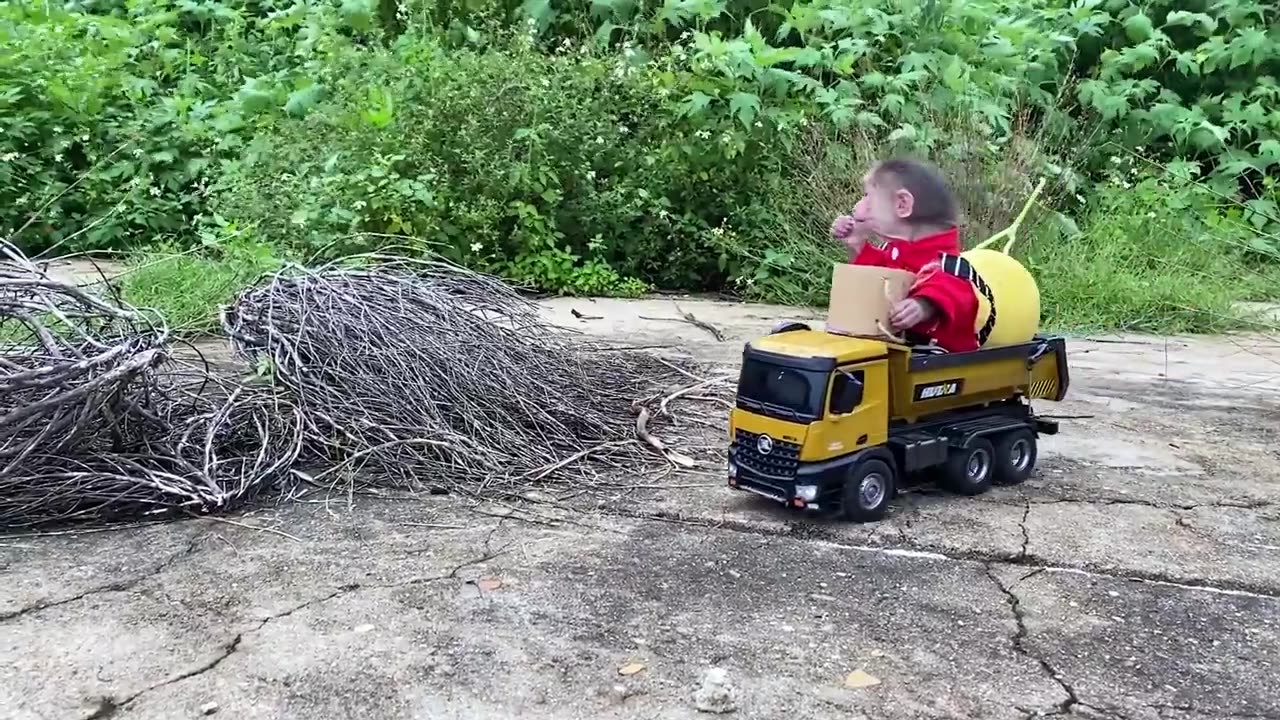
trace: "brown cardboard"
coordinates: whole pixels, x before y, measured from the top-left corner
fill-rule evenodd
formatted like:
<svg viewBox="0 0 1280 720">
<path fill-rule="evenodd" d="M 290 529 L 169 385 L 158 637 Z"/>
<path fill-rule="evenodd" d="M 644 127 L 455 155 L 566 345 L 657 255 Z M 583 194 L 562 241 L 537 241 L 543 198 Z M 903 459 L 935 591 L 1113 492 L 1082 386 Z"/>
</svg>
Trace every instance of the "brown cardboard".
<svg viewBox="0 0 1280 720">
<path fill-rule="evenodd" d="M 907 271 L 880 267 L 836 263 L 834 267 L 826 329 L 831 332 L 846 335 L 887 339 L 885 333 L 894 331 L 889 322 L 892 307 L 906 297 L 916 275 Z"/>
</svg>

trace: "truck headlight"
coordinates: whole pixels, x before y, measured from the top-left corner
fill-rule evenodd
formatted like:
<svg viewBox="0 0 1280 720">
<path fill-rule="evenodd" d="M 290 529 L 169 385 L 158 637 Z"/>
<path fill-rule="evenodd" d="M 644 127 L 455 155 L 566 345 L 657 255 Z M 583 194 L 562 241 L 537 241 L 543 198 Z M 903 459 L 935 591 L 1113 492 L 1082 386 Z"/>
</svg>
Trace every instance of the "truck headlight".
<svg viewBox="0 0 1280 720">
<path fill-rule="evenodd" d="M 811 502 L 816 499 L 818 492 L 817 486 L 813 485 L 799 485 L 795 487 L 796 496 L 806 502 Z"/>
<path fill-rule="evenodd" d="M 727 464 L 727 474 L 730 479 L 736 478 L 738 474 L 738 468 L 735 462 L 731 460 Z"/>
</svg>

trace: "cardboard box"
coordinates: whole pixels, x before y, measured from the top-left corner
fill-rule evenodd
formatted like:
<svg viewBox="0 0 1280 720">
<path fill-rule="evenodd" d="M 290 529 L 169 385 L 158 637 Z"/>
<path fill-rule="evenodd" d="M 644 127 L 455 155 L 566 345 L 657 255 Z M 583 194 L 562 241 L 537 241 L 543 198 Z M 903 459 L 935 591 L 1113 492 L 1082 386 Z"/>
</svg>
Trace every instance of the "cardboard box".
<svg viewBox="0 0 1280 720">
<path fill-rule="evenodd" d="M 915 274 L 907 271 L 880 267 L 836 263 L 834 267 L 826 328 L 830 332 L 846 335 L 887 339 L 886 332 L 892 332 L 889 318 L 892 307 L 905 298 L 915 279 Z"/>
</svg>

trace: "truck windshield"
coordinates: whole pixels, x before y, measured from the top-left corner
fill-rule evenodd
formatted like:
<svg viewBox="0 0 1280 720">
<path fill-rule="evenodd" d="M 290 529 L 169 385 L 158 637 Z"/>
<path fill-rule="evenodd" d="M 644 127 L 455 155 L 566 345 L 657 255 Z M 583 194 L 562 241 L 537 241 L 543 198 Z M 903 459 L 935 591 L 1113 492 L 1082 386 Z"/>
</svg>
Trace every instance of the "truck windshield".
<svg viewBox="0 0 1280 720">
<path fill-rule="evenodd" d="M 738 405 L 745 409 L 789 420 L 804 422 L 815 421 L 821 417 L 828 377 L 828 373 L 790 367 L 754 358 L 746 358 L 743 364 L 738 387 Z"/>
</svg>

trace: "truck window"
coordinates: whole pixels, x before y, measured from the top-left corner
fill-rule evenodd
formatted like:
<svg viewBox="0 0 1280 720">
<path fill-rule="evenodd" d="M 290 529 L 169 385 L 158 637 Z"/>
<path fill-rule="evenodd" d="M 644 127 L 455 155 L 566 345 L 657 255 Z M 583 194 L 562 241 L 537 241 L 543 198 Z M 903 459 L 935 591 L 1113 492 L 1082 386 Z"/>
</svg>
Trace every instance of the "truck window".
<svg viewBox="0 0 1280 720">
<path fill-rule="evenodd" d="M 829 410 L 832 414 L 841 415 L 851 413 L 862 402 L 865 378 L 865 372 L 861 370 L 838 370 L 834 377 L 829 404 Z"/>
<path fill-rule="evenodd" d="M 820 418 L 828 377 L 827 373 L 784 366 L 757 359 L 747 358 L 743 363 L 738 390 L 738 402 L 744 409 L 788 420 L 810 422 Z"/>
</svg>

